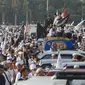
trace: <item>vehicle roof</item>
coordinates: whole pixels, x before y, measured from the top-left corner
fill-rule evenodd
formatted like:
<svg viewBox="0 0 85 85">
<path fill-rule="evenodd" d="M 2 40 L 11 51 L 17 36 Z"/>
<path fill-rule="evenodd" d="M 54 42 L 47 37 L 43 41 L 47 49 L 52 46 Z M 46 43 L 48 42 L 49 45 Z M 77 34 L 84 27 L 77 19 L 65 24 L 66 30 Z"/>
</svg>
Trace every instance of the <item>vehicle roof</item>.
<svg viewBox="0 0 85 85">
<path fill-rule="evenodd" d="M 69 66 L 67 67 L 76 65 L 81 66 L 85 66 L 85 62 L 63 62 L 62 65 L 64 66 L 66 65 Z M 56 63 L 54 63 L 53 66 L 56 66 Z"/>
<path fill-rule="evenodd" d="M 85 52 L 81 50 L 77 51 L 79 50 L 62 50 L 61 49 L 60 54 L 67 54 L 80 53 L 85 54 Z M 38 58 L 42 58 L 44 55 L 49 54 L 58 54 L 58 51 L 44 51 L 44 52 L 39 54 L 38 57 Z"/>
<path fill-rule="evenodd" d="M 65 69 L 67 70 L 63 70 L 63 72 L 85 72 L 85 69 Z M 62 70 L 58 69 L 53 69 L 49 70 L 49 72 L 62 72 Z"/>
<path fill-rule="evenodd" d="M 66 72 L 84 72 L 85 74 L 85 69 L 76 69 L 78 70 L 74 69 L 67 69 L 63 71 Z"/>
<path fill-rule="evenodd" d="M 52 80 L 51 77 L 44 76 L 40 77 L 42 76 L 33 76 L 33 77 L 27 80 L 23 81 L 20 81 L 16 84 L 19 85 L 66 85 L 66 81 L 68 80 Z"/>
<path fill-rule="evenodd" d="M 85 62 L 64 62 L 62 63 L 64 67 L 66 64 L 69 66 L 79 65 L 80 66 L 85 66 Z M 55 66 L 56 66 L 56 63 L 52 64 Z"/>
<path fill-rule="evenodd" d="M 43 38 L 39 38 L 38 41 L 43 41 L 45 39 Z"/>
<path fill-rule="evenodd" d="M 85 62 L 65 62 L 64 61 L 63 66 L 67 64 L 69 66 L 79 65 L 80 66 L 85 66 Z"/>
<path fill-rule="evenodd" d="M 55 59 L 41 59 L 40 62 L 40 66 L 44 65 L 45 64 L 49 64 L 49 61 L 52 65 L 53 64 L 57 63 L 57 60 Z M 63 62 L 72 62 L 73 60 L 77 60 L 75 59 L 62 59 Z"/>
</svg>

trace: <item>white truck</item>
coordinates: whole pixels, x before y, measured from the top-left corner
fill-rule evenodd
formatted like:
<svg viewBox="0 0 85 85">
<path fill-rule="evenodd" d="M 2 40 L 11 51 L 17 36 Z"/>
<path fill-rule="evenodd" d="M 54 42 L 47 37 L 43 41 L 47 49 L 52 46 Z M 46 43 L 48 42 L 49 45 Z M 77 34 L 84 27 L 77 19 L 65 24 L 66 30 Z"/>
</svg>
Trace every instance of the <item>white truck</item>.
<svg viewBox="0 0 85 85">
<path fill-rule="evenodd" d="M 36 36 L 37 34 L 37 24 L 31 24 L 29 27 L 29 35 L 35 34 Z"/>
</svg>

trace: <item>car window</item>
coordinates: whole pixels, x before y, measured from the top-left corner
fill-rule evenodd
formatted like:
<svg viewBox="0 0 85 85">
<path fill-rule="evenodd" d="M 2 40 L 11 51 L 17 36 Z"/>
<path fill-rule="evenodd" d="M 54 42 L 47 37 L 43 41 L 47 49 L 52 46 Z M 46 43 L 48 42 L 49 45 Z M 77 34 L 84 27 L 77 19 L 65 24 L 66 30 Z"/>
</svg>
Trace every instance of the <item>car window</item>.
<svg viewBox="0 0 85 85">
<path fill-rule="evenodd" d="M 51 54 L 46 54 L 48 55 L 44 55 L 41 59 L 52 59 Z"/>
<path fill-rule="evenodd" d="M 64 59 L 72 59 L 72 55 L 70 54 L 61 54 L 61 58 Z M 47 54 L 45 55 L 40 59 L 52 59 L 52 58 L 51 54 Z M 58 57 L 57 53 L 56 56 L 57 57 Z"/>
<path fill-rule="evenodd" d="M 73 66 L 67 66 L 68 69 L 73 69 L 75 67 Z M 85 66 L 81 65 L 83 66 L 79 66 L 79 69 L 85 69 Z"/>
<path fill-rule="evenodd" d="M 81 53 L 81 54 L 85 56 L 85 53 Z"/>
<path fill-rule="evenodd" d="M 64 59 L 72 59 L 72 54 L 61 54 L 61 58 Z"/>
<path fill-rule="evenodd" d="M 42 41 L 38 41 L 38 45 L 42 45 Z"/>
</svg>

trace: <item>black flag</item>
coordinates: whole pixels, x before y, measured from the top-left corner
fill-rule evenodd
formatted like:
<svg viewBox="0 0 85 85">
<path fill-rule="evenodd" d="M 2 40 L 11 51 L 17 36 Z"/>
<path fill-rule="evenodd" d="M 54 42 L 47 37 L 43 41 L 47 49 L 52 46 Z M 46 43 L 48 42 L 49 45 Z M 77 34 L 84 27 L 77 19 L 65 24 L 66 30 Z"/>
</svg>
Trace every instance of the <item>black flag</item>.
<svg viewBox="0 0 85 85">
<path fill-rule="evenodd" d="M 39 38 L 43 38 L 44 36 L 45 31 L 43 27 L 42 27 L 40 23 L 37 23 L 37 40 Z"/>
<path fill-rule="evenodd" d="M 50 26 L 50 24 L 53 24 L 53 21 L 51 17 L 48 17 L 45 21 L 45 26 L 43 27 L 48 28 L 46 27 Z"/>
<path fill-rule="evenodd" d="M 57 26 L 61 26 L 67 23 L 69 19 L 69 15 L 71 14 L 68 14 L 65 18 L 61 19 L 57 24 Z"/>
</svg>

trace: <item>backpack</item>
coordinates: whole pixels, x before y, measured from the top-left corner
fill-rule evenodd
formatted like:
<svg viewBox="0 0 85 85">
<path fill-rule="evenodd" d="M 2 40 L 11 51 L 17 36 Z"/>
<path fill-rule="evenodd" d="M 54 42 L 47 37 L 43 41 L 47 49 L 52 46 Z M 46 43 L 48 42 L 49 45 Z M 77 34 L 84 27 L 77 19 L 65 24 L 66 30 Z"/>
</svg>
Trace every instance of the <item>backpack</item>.
<svg viewBox="0 0 85 85">
<path fill-rule="evenodd" d="M 5 85 L 5 81 L 6 83 L 5 78 L 1 73 L 0 76 L 0 83 L 1 85 Z"/>
</svg>

